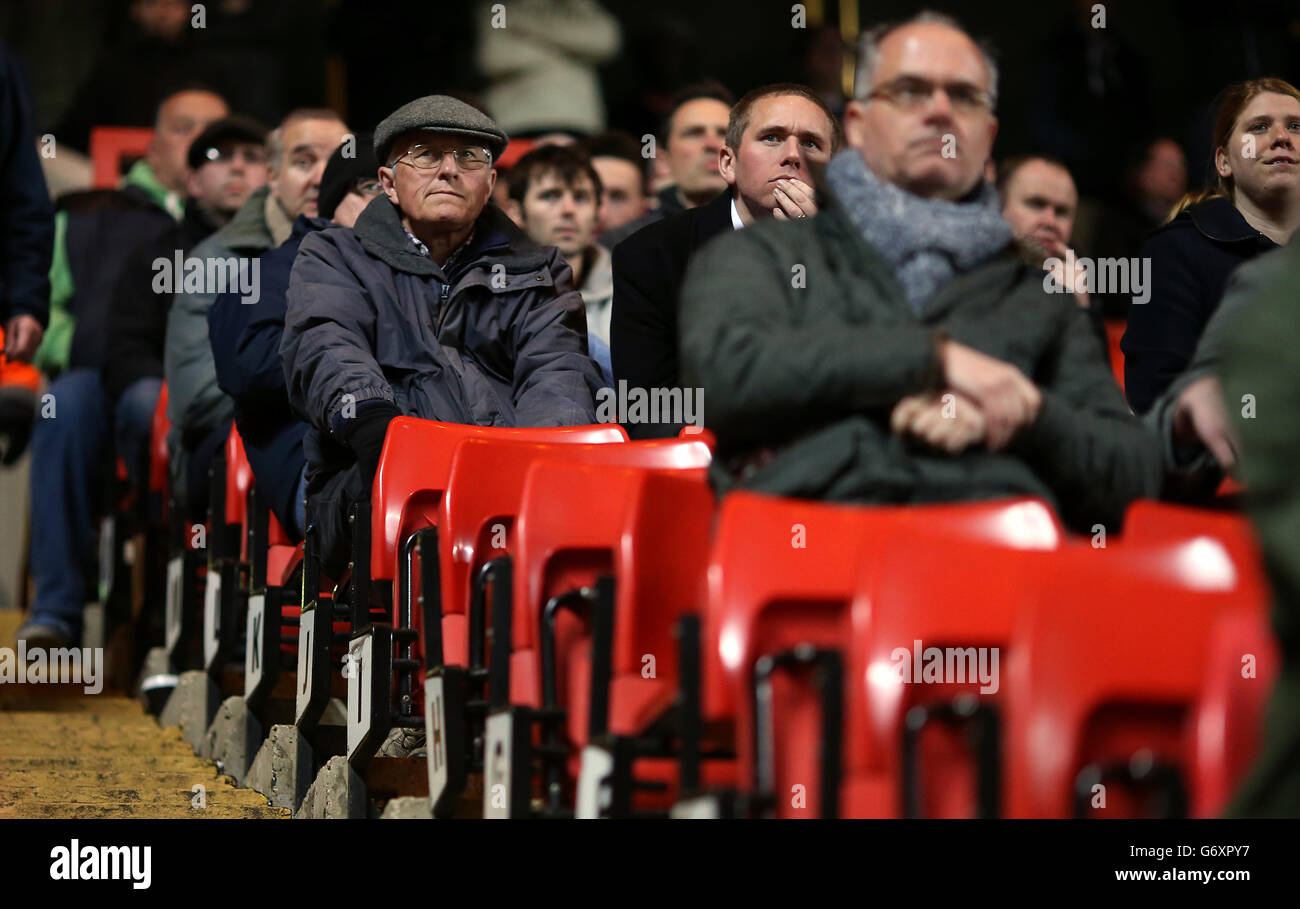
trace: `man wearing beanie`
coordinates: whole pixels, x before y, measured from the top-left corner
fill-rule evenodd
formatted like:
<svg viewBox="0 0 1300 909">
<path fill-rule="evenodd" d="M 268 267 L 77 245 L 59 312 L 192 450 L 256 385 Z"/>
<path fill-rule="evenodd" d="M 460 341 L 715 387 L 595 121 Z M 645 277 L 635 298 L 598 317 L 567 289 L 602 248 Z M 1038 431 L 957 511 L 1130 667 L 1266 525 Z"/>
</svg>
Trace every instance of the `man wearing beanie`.
<svg viewBox="0 0 1300 909">
<path fill-rule="evenodd" d="M 336 576 L 348 560 L 347 512 L 353 502 L 368 499 L 389 422 L 398 414 L 456 423 L 503 426 L 583 425 L 595 421 L 594 394 L 601 384 L 598 368 L 587 354 L 585 312 L 569 268 L 556 248 L 536 246 L 489 200 L 496 180 L 494 164 L 507 142 L 507 135 L 485 114 L 458 100 L 436 94 L 406 104 L 380 123 L 373 138 L 385 197 L 375 199 L 358 218 L 354 231 L 333 227 L 305 238 L 292 273 L 281 354 L 292 405 L 313 424 L 307 437 L 308 487 L 325 570 Z"/>
<path fill-rule="evenodd" d="M 317 202 L 319 217 L 297 216 L 288 241 L 260 256 L 261 295 L 255 304 L 245 303 L 237 291 L 218 295 L 207 317 L 218 386 L 234 401 L 235 421 L 261 495 L 265 496 L 273 513 L 294 541 L 301 539 L 304 526 L 304 480 L 306 461 L 302 442 L 308 427 L 291 409 L 279 355 L 291 271 L 301 243 L 309 234 L 336 225 L 350 229 L 369 201 L 382 193 L 370 134 L 348 138 L 330 155 L 321 178 Z"/>
</svg>

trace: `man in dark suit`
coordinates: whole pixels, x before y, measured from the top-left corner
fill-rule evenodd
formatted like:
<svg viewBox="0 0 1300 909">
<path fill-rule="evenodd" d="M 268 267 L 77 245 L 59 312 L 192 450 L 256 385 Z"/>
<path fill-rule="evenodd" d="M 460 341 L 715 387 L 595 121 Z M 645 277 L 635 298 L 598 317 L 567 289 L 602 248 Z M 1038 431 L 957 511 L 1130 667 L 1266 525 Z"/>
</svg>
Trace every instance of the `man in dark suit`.
<svg viewBox="0 0 1300 909">
<path fill-rule="evenodd" d="M 817 214 L 808 164 L 826 162 L 840 144 L 840 129 L 826 103 L 804 85 L 774 84 L 747 93 L 731 110 L 725 143 L 719 154 L 718 170 L 730 188 L 709 203 L 674 214 L 637 232 L 613 249 L 614 293 L 610 334 L 615 385 L 625 382 L 628 390 L 678 387 L 677 326 L 678 297 L 690 257 L 712 237 L 729 229 L 740 229 L 761 218 L 794 219 Z M 685 422 L 680 413 L 668 420 L 660 413 L 657 422 L 623 421 L 631 438 L 650 438 L 676 435 Z"/>
</svg>

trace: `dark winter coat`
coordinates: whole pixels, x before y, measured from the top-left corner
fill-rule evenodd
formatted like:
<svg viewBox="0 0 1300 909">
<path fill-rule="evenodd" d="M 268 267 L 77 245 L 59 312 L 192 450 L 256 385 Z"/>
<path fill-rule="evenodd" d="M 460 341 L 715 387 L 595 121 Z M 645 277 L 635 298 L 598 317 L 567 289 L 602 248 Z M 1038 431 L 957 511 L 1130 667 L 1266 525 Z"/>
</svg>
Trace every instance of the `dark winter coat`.
<svg viewBox="0 0 1300 909">
<path fill-rule="evenodd" d="M 305 237 L 292 270 L 281 356 L 290 402 L 313 426 L 306 439 L 310 489 L 317 489 L 319 477 L 350 466 L 354 459 L 339 441 L 348 415 L 369 403 L 392 402 L 402 414 L 446 422 L 500 426 L 553 426 L 594 423 L 596 391 L 603 385 L 597 365 L 587 354 L 585 308 L 573 284 L 572 272 L 555 248 L 534 245 L 495 205 L 488 204 L 477 221 L 470 245 L 452 256 L 445 269 L 419 250 L 405 231 L 398 208 L 382 195 L 371 202 L 352 229 L 330 228 Z"/>
</svg>

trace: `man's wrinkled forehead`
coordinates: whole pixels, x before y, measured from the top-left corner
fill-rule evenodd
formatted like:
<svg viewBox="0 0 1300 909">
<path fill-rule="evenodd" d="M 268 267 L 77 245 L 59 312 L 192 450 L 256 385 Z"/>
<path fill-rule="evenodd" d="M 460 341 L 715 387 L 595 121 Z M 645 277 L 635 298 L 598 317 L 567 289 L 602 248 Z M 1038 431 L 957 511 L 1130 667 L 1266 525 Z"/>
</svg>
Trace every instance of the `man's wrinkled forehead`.
<svg viewBox="0 0 1300 909">
<path fill-rule="evenodd" d="M 990 86 L 990 73 L 977 45 L 967 34 L 948 26 L 936 23 L 919 23 L 901 27 L 889 33 L 879 45 L 879 66 L 875 76 L 876 86 L 903 76 L 921 77 L 932 80 L 967 82 L 986 91 Z"/>
</svg>

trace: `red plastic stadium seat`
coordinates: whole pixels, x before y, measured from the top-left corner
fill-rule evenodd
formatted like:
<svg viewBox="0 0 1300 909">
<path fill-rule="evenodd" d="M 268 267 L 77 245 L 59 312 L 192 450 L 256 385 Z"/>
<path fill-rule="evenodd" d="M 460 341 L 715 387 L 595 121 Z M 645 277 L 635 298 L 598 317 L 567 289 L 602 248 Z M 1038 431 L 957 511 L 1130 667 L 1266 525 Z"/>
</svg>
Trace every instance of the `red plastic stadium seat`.
<svg viewBox="0 0 1300 909">
<path fill-rule="evenodd" d="M 1226 544 L 1203 533 L 1149 542 L 1113 543 L 1103 550 L 1083 545 L 1061 552 L 1037 602 L 1022 614 L 1012 643 L 1004 783 L 1011 817 L 1123 816 L 1185 813 L 1193 769 L 1187 735 L 1193 706 L 1200 695 L 1214 623 L 1231 608 L 1261 611 L 1268 598 L 1257 568 Z M 1136 797 L 1143 793 L 1160 797 L 1152 802 Z"/>
<path fill-rule="evenodd" d="M 592 735 L 630 737 L 645 731 L 672 706 L 678 685 L 677 647 L 672 628 L 679 617 L 693 610 L 703 577 L 714 504 L 700 453 L 684 450 L 686 467 L 675 470 L 623 468 L 539 460 L 528 469 L 514 540 L 513 606 L 509 627 L 508 686 L 504 680 L 505 664 L 493 662 L 492 703 L 502 706 L 497 692 L 507 690 L 511 707 L 563 711 L 562 720 L 543 728 L 542 746 L 552 749 L 550 765 L 558 775 L 567 761 L 569 778 L 578 777 L 579 752 Z M 664 752 L 639 764 L 637 772 L 652 772 L 663 789 L 650 806 L 666 811 L 671 804 L 673 769 Z M 597 610 L 608 609 L 610 634 L 607 651 L 597 636 Z M 553 808 L 562 809 L 569 799 L 548 785 Z M 500 617 L 493 617 L 497 646 L 502 638 Z M 594 723 L 591 712 L 599 696 L 603 705 Z M 485 754 L 493 753 L 492 718 Z M 578 616 L 559 608 L 578 604 Z"/>
<path fill-rule="evenodd" d="M 90 134 L 90 153 L 93 171 L 93 186 L 97 189 L 109 189 L 117 187 L 123 175 L 123 158 L 141 158 L 145 156 L 152 137 L 152 129 L 145 127 L 93 127 Z"/>
<path fill-rule="evenodd" d="M 1125 358 L 1121 346 L 1121 342 L 1126 329 L 1126 319 L 1106 319 L 1105 326 L 1108 343 L 1110 361 L 1113 373 L 1122 393 L 1125 388 Z"/>
<path fill-rule="evenodd" d="M 751 792 L 758 787 L 777 797 L 773 807 L 780 816 L 892 816 L 900 813 L 898 747 L 905 708 L 920 692 L 902 692 L 892 652 L 921 638 L 928 647 L 966 642 L 983 646 L 1004 640 L 1031 560 L 1062 545 L 1064 534 L 1053 512 L 1040 500 L 1018 500 L 931 506 L 850 507 L 733 493 L 724 502 L 710 564 L 702 648 L 703 724 L 734 724 L 740 786 Z M 818 727 L 824 709 L 808 688 L 774 674 L 770 700 L 777 735 L 758 767 L 754 673 L 764 656 L 801 653 L 811 658 L 813 649 L 836 654 L 843 682 L 838 730 Z M 827 735 L 840 739 L 842 784 L 838 803 L 825 805 L 818 750 L 828 748 Z M 935 696 L 956 694 L 951 688 L 935 690 Z"/>
<path fill-rule="evenodd" d="M 168 388 L 164 382 L 152 416 L 149 446 L 149 491 L 161 497 L 164 509 L 166 509 L 168 482 L 168 457 L 167 438 L 170 431 L 170 423 L 167 416 Z"/>
<path fill-rule="evenodd" d="M 373 580 L 394 580 L 398 575 L 401 543 L 416 529 L 432 525 L 436 520 L 438 502 L 445 489 L 453 455 L 458 443 L 467 438 L 494 438 L 530 441 L 607 443 L 627 441 L 626 433 L 617 424 L 539 428 L 502 428 L 445 423 L 400 416 L 390 424 L 374 481 L 371 504 L 371 575 Z"/>
<path fill-rule="evenodd" d="M 896 798 L 894 811 L 903 816 L 998 816 L 996 725 L 1006 692 L 1002 682 L 1015 617 L 1040 589 L 1045 569 L 1066 539 L 1054 512 L 1041 500 L 1025 499 L 886 510 L 882 517 L 894 526 L 863 562 L 855 609 L 865 637 L 866 671 L 855 677 L 865 681 L 869 724 L 865 766 L 850 760 L 846 783 L 851 788 L 857 772 L 884 773 Z M 935 647 L 954 677 L 927 678 L 928 666 L 934 666 Z"/>
<path fill-rule="evenodd" d="M 1236 610 L 1222 615 L 1213 627 L 1201 696 L 1196 709 L 1193 731 L 1194 782 L 1193 815 L 1199 817 L 1215 817 L 1221 815 L 1238 785 L 1242 782 L 1260 747 L 1266 705 L 1281 664 L 1276 642 L 1263 615 L 1255 610 Z"/>
<path fill-rule="evenodd" d="M 249 516 L 247 505 L 249 492 L 253 484 L 253 472 L 245 452 L 241 438 L 236 427 L 232 424 L 225 446 L 226 481 L 225 486 L 225 506 L 224 517 L 227 525 L 237 525 L 239 529 L 239 560 L 248 560 L 247 544 Z"/>
<path fill-rule="evenodd" d="M 735 746 L 740 790 L 751 794 L 761 786 L 775 797 L 774 809 L 780 816 L 807 817 L 841 813 L 822 804 L 821 777 L 812 743 L 825 741 L 818 725 L 822 711 L 813 687 L 794 678 L 807 679 L 812 659 L 822 659 L 822 672 L 842 675 L 841 716 L 824 718 L 842 738 L 849 764 L 864 764 L 866 743 L 864 687 L 849 681 L 865 662 L 857 651 L 864 639 L 852 607 L 863 563 L 873 550 L 886 545 L 880 521 L 870 521 L 871 509 L 733 492 L 723 500 L 709 562 L 700 633 L 700 718 L 703 728 L 719 730 L 711 743 L 706 732 L 704 745 Z M 794 671 L 771 674 L 771 716 L 781 734 L 760 781 L 756 761 L 754 696 L 755 668 L 765 656 L 786 664 L 800 652 L 809 658 Z M 878 803 L 877 809 L 863 808 L 865 814 L 887 814 L 887 792 L 879 787 L 864 797 Z M 834 692 L 827 688 L 823 696 L 829 704 Z"/>
<path fill-rule="evenodd" d="M 526 471 L 532 463 L 543 460 L 601 466 L 615 466 L 657 469 L 706 468 L 712 457 L 704 442 L 687 438 L 625 443 L 620 445 L 502 440 L 478 437 L 460 441 L 453 457 L 437 521 L 441 569 L 444 663 L 448 665 L 468 665 L 466 613 L 473 577 L 487 560 L 512 552 L 511 539 L 523 495 Z"/>
</svg>

